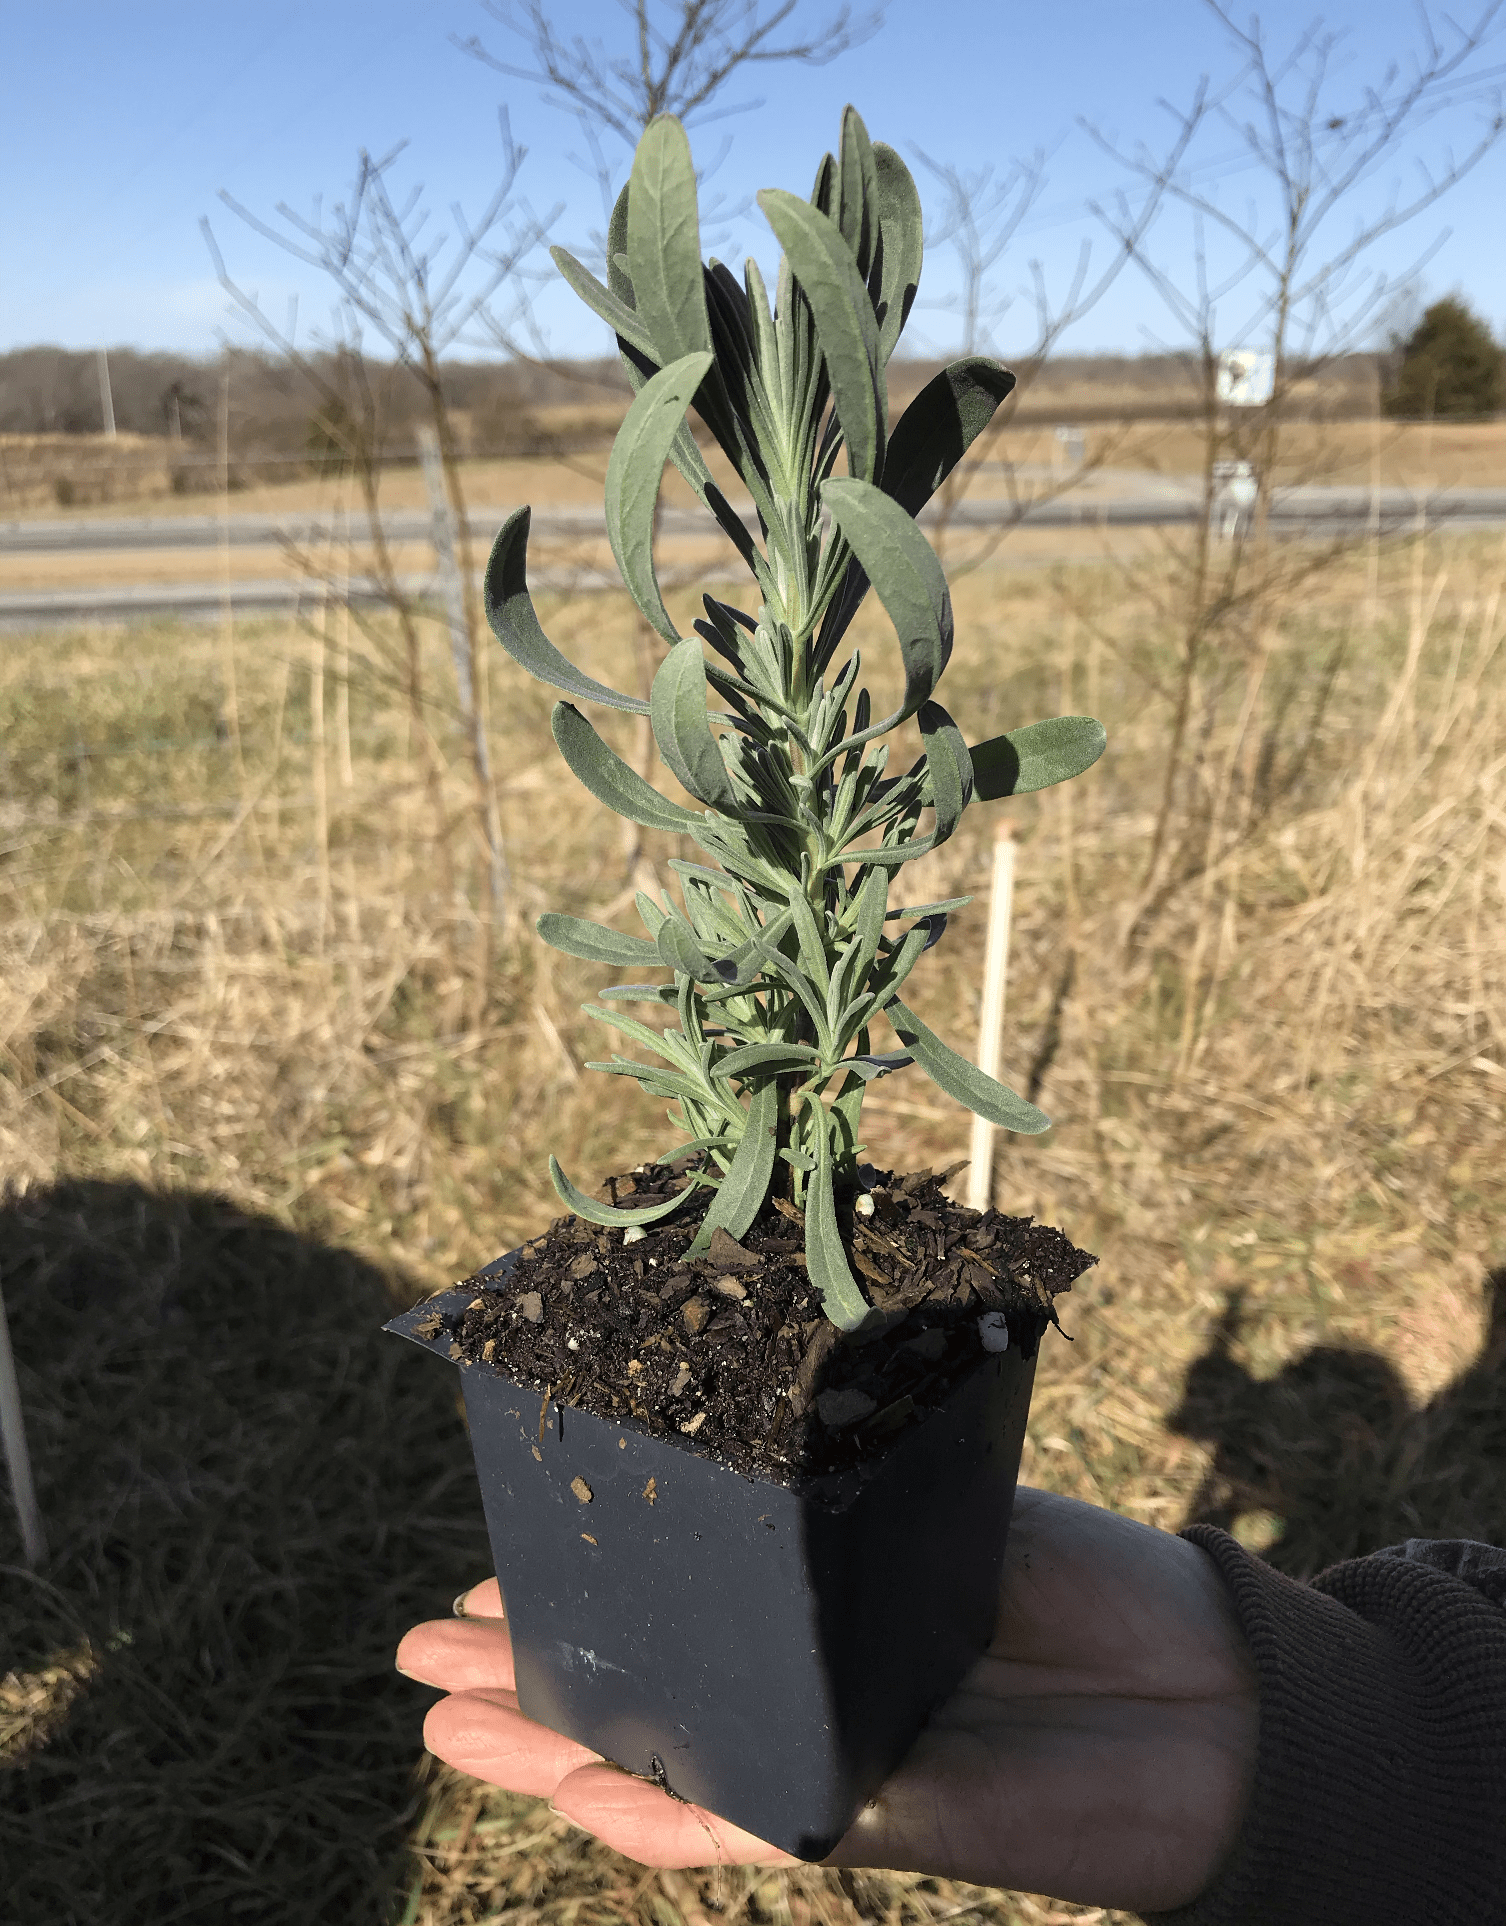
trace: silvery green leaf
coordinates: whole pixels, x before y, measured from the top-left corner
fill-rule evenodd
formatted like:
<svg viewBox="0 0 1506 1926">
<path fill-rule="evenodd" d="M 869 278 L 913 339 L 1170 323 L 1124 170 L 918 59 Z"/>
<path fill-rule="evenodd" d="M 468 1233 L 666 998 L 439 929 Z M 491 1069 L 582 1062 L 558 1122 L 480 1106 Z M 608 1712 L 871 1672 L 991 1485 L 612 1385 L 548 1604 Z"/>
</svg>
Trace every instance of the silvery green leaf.
<svg viewBox="0 0 1506 1926">
<path fill-rule="evenodd" d="M 826 1005 L 829 1029 L 834 1037 L 840 1037 L 841 1031 L 840 1015 L 849 1005 L 851 984 L 862 945 L 862 939 L 855 934 L 843 945 L 833 966 L 828 984 Z"/>
<path fill-rule="evenodd" d="M 688 141 L 683 125 L 671 115 L 662 115 L 651 121 L 637 144 L 630 177 L 627 211 L 627 269 L 633 288 L 636 313 L 655 345 L 655 358 L 663 366 L 697 352 L 711 353 L 712 341 L 706 306 L 698 224 L 696 175 Z"/>
<path fill-rule="evenodd" d="M 550 248 L 551 257 L 562 276 L 581 299 L 624 340 L 652 362 L 657 363 L 663 358 L 656 352 L 652 336 L 641 318 L 615 293 L 603 285 L 562 247 Z"/>
<path fill-rule="evenodd" d="M 895 426 L 886 451 L 880 487 L 912 517 L 917 516 L 1016 384 L 1014 376 L 999 364 L 983 357 L 970 357 L 950 364 L 920 391 Z M 823 621 L 817 652 L 818 663 L 829 662 L 867 592 L 868 578 L 860 566 L 853 562 Z"/>
<path fill-rule="evenodd" d="M 535 927 L 539 936 L 552 947 L 562 952 L 588 961 L 629 968 L 655 966 L 661 961 L 653 942 L 587 920 L 546 911 L 537 919 Z"/>
<path fill-rule="evenodd" d="M 908 514 L 918 514 L 994 417 L 994 412 L 1015 386 L 1015 377 L 999 363 L 976 353 L 950 363 L 929 381 L 897 421 L 884 461 L 882 488 Z"/>
<path fill-rule="evenodd" d="M 662 796 L 606 745 L 589 722 L 570 704 L 558 703 L 551 714 L 552 731 L 566 763 L 589 791 L 618 814 L 643 827 L 674 833 L 694 833 L 701 819 Z"/>
<path fill-rule="evenodd" d="M 950 657 L 953 637 L 952 609 L 944 573 L 931 545 L 906 512 L 880 489 L 863 480 L 833 478 L 822 485 L 821 495 L 835 522 L 874 587 L 897 631 L 907 676 L 903 715 L 911 715 L 930 697 Z"/>
<path fill-rule="evenodd" d="M 933 831 L 925 835 L 891 845 L 869 847 L 846 853 L 839 859 L 843 862 L 861 862 L 880 867 L 897 868 L 924 855 L 937 846 L 938 838 Z"/>
<path fill-rule="evenodd" d="M 850 1169 L 856 1164 L 859 1154 L 865 1147 L 860 1140 L 861 1110 L 864 1093 L 864 1086 L 849 1076 L 831 1107 L 833 1127 L 838 1136 L 837 1158 L 843 1167 Z M 880 1314 L 870 1311 L 868 1321 Z"/>
<path fill-rule="evenodd" d="M 1037 791 L 1082 773 L 1100 758 L 1106 746 L 1106 732 L 1096 719 L 1084 716 L 1066 716 L 1040 721 L 1006 733 L 974 747 L 970 753 L 978 800 L 990 800 Z"/>
<path fill-rule="evenodd" d="M 857 946 L 848 979 L 853 988 L 861 987 L 876 959 L 883 932 L 889 878 L 884 871 L 875 869 L 865 876 L 859 895 L 856 928 Z"/>
<path fill-rule="evenodd" d="M 974 785 L 973 766 L 966 743 L 949 714 L 936 702 L 928 702 L 921 707 L 917 718 L 923 737 L 932 804 L 935 814 L 935 835 L 938 845 L 950 837 L 973 795 Z"/>
<path fill-rule="evenodd" d="M 696 982 L 716 982 L 724 979 L 725 965 L 706 957 L 687 928 L 672 918 L 667 918 L 660 928 L 656 940 L 660 957 L 666 966 Z"/>
<path fill-rule="evenodd" d="M 875 870 L 863 879 L 863 888 L 857 892 L 857 934 L 863 938 L 863 969 L 867 969 L 878 952 L 878 938 L 884 934 L 884 925 L 891 913 L 884 907 L 890 898 L 890 878 Z"/>
<path fill-rule="evenodd" d="M 746 931 L 723 908 L 718 900 L 702 889 L 688 883 L 683 890 L 686 914 L 699 941 L 720 947 L 730 941 L 736 945 L 743 940 Z"/>
<path fill-rule="evenodd" d="M 770 223 L 811 310 L 830 379 L 834 407 L 846 443 L 850 473 L 866 480 L 876 477 L 883 462 L 887 420 L 886 392 L 881 372 L 877 323 L 869 295 L 839 228 L 830 218 L 789 192 L 770 189 L 756 197 Z"/>
<path fill-rule="evenodd" d="M 700 933 L 684 913 L 666 895 L 663 899 L 668 913 L 667 922 L 655 936 L 663 955 L 662 940 L 665 927 L 673 927 L 688 946 L 684 954 L 700 959 L 695 972 L 686 972 L 687 980 L 681 984 L 682 996 L 686 999 L 685 1018 L 687 1034 L 694 1019 L 694 997 L 693 984 L 697 982 L 726 982 L 736 977 L 737 965 L 724 956 L 708 954 L 700 939 Z M 706 966 L 704 974 L 700 965 Z"/>
<path fill-rule="evenodd" d="M 550 1155 L 550 1174 L 556 1191 L 571 1212 L 587 1221 L 608 1227 L 629 1226 L 647 1224 L 667 1216 L 680 1207 L 697 1187 L 689 1183 L 673 1197 L 659 1204 L 636 1211 L 603 1204 L 581 1192 L 565 1174 L 556 1157 Z"/>
<path fill-rule="evenodd" d="M 777 1085 L 772 1081 L 752 1094 L 741 1138 L 731 1162 L 713 1198 L 702 1225 L 690 1247 L 691 1255 L 708 1249 L 715 1229 L 723 1228 L 736 1239 L 751 1227 L 767 1196 L 774 1167 L 778 1122 Z"/>
<path fill-rule="evenodd" d="M 882 361 L 887 362 L 894 351 L 917 293 L 923 257 L 923 223 L 920 199 L 914 179 L 896 151 L 882 142 L 873 144 L 882 242 L 880 267 L 879 312 L 879 347 Z"/>
<path fill-rule="evenodd" d="M 727 980 L 736 987 L 744 987 L 752 983 L 763 970 L 766 950 L 777 948 L 792 923 L 791 912 L 787 909 L 746 939 L 726 958 L 737 974 Z"/>
<path fill-rule="evenodd" d="M 797 939 L 801 968 L 824 996 L 830 985 L 830 971 L 823 941 L 812 907 L 803 890 L 797 886 L 790 891 L 789 908 Z"/>
<path fill-rule="evenodd" d="M 617 197 L 608 223 L 606 252 L 607 286 L 611 294 L 630 310 L 636 310 L 636 301 L 625 261 L 628 242 L 628 212 L 630 197 L 630 182 L 625 182 Z"/>
<path fill-rule="evenodd" d="M 879 1054 L 868 1053 L 842 1059 L 840 1068 L 865 1083 L 890 1074 L 913 1063 L 914 1059 L 908 1052 L 892 1052 Z"/>
<path fill-rule="evenodd" d="M 949 364 L 916 395 L 895 426 L 886 455 L 881 486 L 910 516 L 917 516 L 980 433 L 989 425 L 998 406 L 1015 389 L 1015 376 L 998 362 L 984 357 L 968 357 Z"/>
<path fill-rule="evenodd" d="M 835 1210 L 829 1121 L 823 1108 L 815 1119 L 816 1161 L 809 1183 L 806 1204 L 806 1250 L 808 1275 L 820 1292 L 826 1316 L 843 1331 L 854 1331 L 865 1321 L 871 1308 L 853 1277 L 841 1241 Z"/>
<path fill-rule="evenodd" d="M 654 676 L 649 706 L 654 734 L 663 759 L 688 792 L 704 804 L 729 814 L 737 807 L 737 799 L 719 747 L 708 721 L 705 662 L 698 642 L 692 640 L 673 646 Z"/>
<path fill-rule="evenodd" d="M 537 679 L 577 697 L 634 713 L 648 713 L 648 705 L 638 698 L 615 691 L 579 670 L 548 639 L 539 624 L 526 582 L 526 550 L 532 510 L 525 506 L 507 518 L 493 545 L 484 580 L 484 607 L 489 626 L 507 652 Z"/>
<path fill-rule="evenodd" d="M 597 992 L 600 997 L 626 1001 L 644 1001 L 672 1005 L 676 1002 L 676 995 L 673 985 L 656 985 L 644 983 L 626 983 L 606 987 Z M 656 957 L 656 965 L 660 960 Z"/>
<path fill-rule="evenodd" d="M 848 104 L 843 113 L 835 184 L 837 223 L 857 265 L 860 275 L 867 283 L 879 236 L 879 194 L 873 147 L 858 110 Z"/>
<path fill-rule="evenodd" d="M 797 997 L 809 1016 L 816 1031 L 818 1044 L 823 1052 L 829 1052 L 831 1042 L 824 1000 L 803 970 L 771 942 L 755 937 L 749 946 L 762 958 L 766 971 L 773 974 Z"/>
<path fill-rule="evenodd" d="M 592 1004 L 582 1004 L 580 1009 L 593 1020 L 624 1036 L 631 1038 L 653 1053 L 683 1069 L 690 1068 L 689 1047 L 683 1038 L 670 1031 L 660 1031 L 620 1012 Z"/>
<path fill-rule="evenodd" d="M 605 504 L 608 537 L 622 576 L 641 612 L 659 634 L 672 643 L 681 639 L 664 607 L 654 567 L 653 536 L 656 506 L 665 463 L 691 400 L 712 362 L 708 350 L 684 356 L 659 371 L 636 396 L 614 441 L 607 466 Z"/>
<path fill-rule="evenodd" d="M 767 566 L 738 514 L 716 486 L 687 422 L 682 424 L 670 448 L 670 458 L 697 497 L 712 514 L 739 551 L 762 588 L 767 580 Z M 607 237 L 608 291 L 628 311 L 636 310 L 632 282 L 625 265 L 630 184 L 625 184 L 614 206 Z M 639 323 L 642 340 L 629 344 L 636 352 L 622 352 L 621 358 L 634 394 L 638 392 L 658 365 L 659 357 L 652 352 L 646 329 Z"/>
<path fill-rule="evenodd" d="M 839 1159 L 847 1171 L 855 1171 L 858 1155 L 865 1146 L 860 1142 L 861 1114 L 865 1091 L 865 1079 L 849 1071 L 832 1106 L 831 1112 L 834 1130 L 840 1133 Z M 864 1026 L 857 1033 L 858 1055 L 865 1059 L 869 1056 L 870 1031 Z"/>
<path fill-rule="evenodd" d="M 712 1064 L 711 1074 L 717 1078 L 744 1077 L 756 1071 L 778 1075 L 819 1064 L 821 1060 L 819 1053 L 808 1045 L 778 1042 L 747 1044 L 728 1052 Z"/>
<path fill-rule="evenodd" d="M 870 986 L 881 1009 L 886 1005 L 933 941 L 933 925 L 928 921 L 915 924 L 890 951 L 882 966 L 875 974 Z"/>
<path fill-rule="evenodd" d="M 756 361 L 766 392 L 777 405 L 782 398 L 781 377 L 777 340 L 766 287 L 756 263 L 750 256 L 745 266 L 745 283 L 753 329 Z"/>
<path fill-rule="evenodd" d="M 971 896 L 948 899 L 917 906 L 910 906 L 886 911 L 885 920 L 905 920 L 913 918 L 928 917 L 935 914 L 946 914 L 966 906 L 973 900 Z"/>
<path fill-rule="evenodd" d="M 619 1057 L 610 1061 L 589 1061 L 584 1064 L 586 1069 L 611 1075 L 630 1077 L 651 1093 L 681 1100 L 688 1095 L 693 1097 L 699 1094 L 699 1088 L 693 1080 L 686 1076 L 654 1066 Z"/>
<path fill-rule="evenodd" d="M 706 272 L 700 260 L 694 172 L 683 127 L 664 115 L 648 127 L 635 154 L 626 207 L 627 258 L 624 274 L 633 287 L 635 317 L 655 343 L 650 361 L 662 366 L 689 353 L 716 350 L 706 298 Z M 722 370 L 713 362 L 697 401 L 699 411 L 728 456 L 767 523 L 775 512 L 760 454 L 747 423 L 735 407 Z M 768 582 L 766 565 L 712 482 L 687 428 L 681 428 L 670 448 L 681 471 L 739 548 L 762 587 Z"/>
<path fill-rule="evenodd" d="M 635 896 L 635 905 L 645 926 L 649 930 L 650 939 L 656 938 L 658 931 L 665 920 L 665 912 L 644 891 L 636 891 Z"/>
<path fill-rule="evenodd" d="M 884 1012 L 916 1062 L 938 1087 L 987 1121 L 1022 1134 L 1037 1134 L 1050 1128 L 1050 1120 L 1041 1110 L 986 1074 L 942 1042 L 896 997 Z"/>
</svg>

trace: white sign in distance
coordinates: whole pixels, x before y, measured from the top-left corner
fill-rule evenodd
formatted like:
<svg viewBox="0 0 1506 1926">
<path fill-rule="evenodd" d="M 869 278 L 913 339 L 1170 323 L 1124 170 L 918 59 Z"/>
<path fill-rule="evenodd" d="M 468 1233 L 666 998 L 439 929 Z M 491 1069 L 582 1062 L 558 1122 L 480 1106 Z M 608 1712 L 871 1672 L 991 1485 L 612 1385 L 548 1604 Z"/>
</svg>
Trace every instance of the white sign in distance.
<svg viewBox="0 0 1506 1926">
<path fill-rule="evenodd" d="M 1215 389 L 1220 400 L 1234 406 L 1252 407 L 1265 405 L 1271 399 L 1274 388 L 1274 354 L 1244 348 L 1225 351 L 1219 359 Z"/>
</svg>

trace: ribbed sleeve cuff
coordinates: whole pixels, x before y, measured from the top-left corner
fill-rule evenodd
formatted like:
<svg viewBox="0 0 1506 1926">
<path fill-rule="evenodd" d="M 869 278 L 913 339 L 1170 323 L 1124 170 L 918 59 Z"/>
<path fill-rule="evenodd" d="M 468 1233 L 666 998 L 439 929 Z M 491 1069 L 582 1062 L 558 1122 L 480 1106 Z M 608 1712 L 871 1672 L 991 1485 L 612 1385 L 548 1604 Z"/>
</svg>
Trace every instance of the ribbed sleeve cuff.
<svg viewBox="0 0 1506 1926">
<path fill-rule="evenodd" d="M 1209 1889 L 1189 1906 L 1143 1917 L 1154 1926 L 1457 1926 L 1466 1919 L 1506 1926 L 1506 1613 L 1463 1580 L 1405 1559 L 1377 1556 L 1336 1565 L 1306 1587 L 1273 1570 L 1216 1527 L 1195 1524 L 1180 1534 L 1211 1556 L 1223 1576 L 1260 1675 L 1260 1735 L 1251 1804 L 1235 1850 Z"/>
</svg>

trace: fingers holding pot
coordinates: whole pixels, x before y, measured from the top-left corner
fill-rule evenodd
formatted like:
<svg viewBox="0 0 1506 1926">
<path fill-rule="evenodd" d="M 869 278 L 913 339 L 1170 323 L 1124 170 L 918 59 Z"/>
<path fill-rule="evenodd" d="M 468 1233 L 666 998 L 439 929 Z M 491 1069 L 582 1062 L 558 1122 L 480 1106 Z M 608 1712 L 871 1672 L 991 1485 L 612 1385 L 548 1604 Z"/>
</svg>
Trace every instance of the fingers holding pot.
<svg viewBox="0 0 1506 1926">
<path fill-rule="evenodd" d="M 551 1799 L 562 1780 L 582 1767 L 599 1763 L 599 1754 L 528 1719 L 519 1709 L 514 1693 L 496 1688 L 457 1691 L 430 1708 L 424 1724 L 424 1741 L 430 1752 L 469 1776 L 520 1794 Z"/>
</svg>

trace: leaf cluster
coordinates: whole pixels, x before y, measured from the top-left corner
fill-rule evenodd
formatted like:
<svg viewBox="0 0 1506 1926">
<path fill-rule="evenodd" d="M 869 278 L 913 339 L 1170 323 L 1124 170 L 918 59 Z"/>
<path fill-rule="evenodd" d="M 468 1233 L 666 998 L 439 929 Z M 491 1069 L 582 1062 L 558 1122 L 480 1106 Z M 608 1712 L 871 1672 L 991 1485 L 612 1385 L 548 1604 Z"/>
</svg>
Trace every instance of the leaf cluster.
<svg viewBox="0 0 1506 1926">
<path fill-rule="evenodd" d="M 1015 1132 L 1047 1129 L 1045 1114 L 959 1056 L 914 1015 L 900 995 L 912 970 L 966 900 L 889 907 L 890 882 L 903 865 L 948 840 L 968 806 L 1044 787 L 1082 772 L 1103 752 L 1104 730 L 1086 716 L 1041 720 L 971 747 L 935 694 L 953 648 L 953 612 L 944 573 L 916 518 L 1014 385 L 1008 369 L 978 356 L 951 363 L 891 425 L 885 371 L 918 290 L 922 251 L 920 198 L 905 164 L 846 109 L 838 155 L 824 157 L 809 201 L 775 189 L 757 197 L 783 251 L 773 299 L 751 259 L 740 281 L 719 261 L 701 262 L 694 165 L 682 124 L 665 115 L 647 127 L 611 221 L 605 284 L 558 248 L 553 258 L 572 287 L 611 326 L 636 393 L 610 455 L 605 488 L 609 541 L 634 604 L 668 646 L 646 701 L 584 675 L 543 634 L 526 585 L 527 508 L 500 531 L 486 575 L 487 614 L 505 649 L 532 674 L 562 691 L 552 729 L 565 763 L 595 797 L 637 825 L 690 837 L 708 861 L 672 861 L 682 897 L 638 895 L 642 937 L 558 913 L 540 918 L 539 935 L 565 953 L 618 969 L 669 974 L 613 984 L 587 1010 L 639 1050 L 592 1066 L 670 1101 L 700 1163 L 681 1194 L 648 1210 L 607 1206 L 583 1194 L 551 1158 L 554 1185 L 571 1210 L 595 1223 L 630 1226 L 666 1216 L 702 1187 L 714 1191 L 693 1248 L 705 1249 L 718 1226 L 740 1236 L 778 1183 L 805 1212 L 808 1266 L 832 1321 L 852 1331 L 872 1315 L 844 1254 L 838 1221 L 857 1191 L 861 1103 L 868 1084 L 912 1063 L 971 1110 Z M 755 589 L 754 613 L 708 595 L 689 636 L 674 626 L 656 576 L 653 540 L 657 494 L 669 460 L 744 558 Z M 899 706 L 877 719 L 846 632 L 871 587 L 894 627 L 904 679 Z M 668 800 L 612 751 L 577 705 L 584 702 L 647 715 L 662 758 L 696 807 Z M 717 486 L 686 421 L 692 406 L 727 457 L 753 504 L 747 521 Z M 913 718 L 923 751 L 908 769 L 891 771 L 887 736 Z M 669 1006 L 679 1027 L 638 1022 L 620 1007 L 635 1000 Z M 901 1047 L 875 1050 L 872 1031 L 882 1016 Z"/>
</svg>

